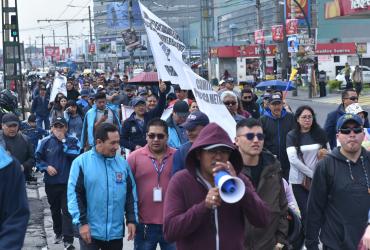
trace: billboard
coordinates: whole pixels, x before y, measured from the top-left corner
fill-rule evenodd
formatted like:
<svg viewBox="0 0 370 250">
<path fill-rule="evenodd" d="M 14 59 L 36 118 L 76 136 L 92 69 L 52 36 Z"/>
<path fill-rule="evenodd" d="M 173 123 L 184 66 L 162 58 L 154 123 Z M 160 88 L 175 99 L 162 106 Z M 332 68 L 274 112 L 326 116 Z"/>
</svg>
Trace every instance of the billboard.
<svg viewBox="0 0 370 250">
<path fill-rule="evenodd" d="M 288 19 L 299 19 L 299 24 L 305 24 L 305 20 L 304 15 L 300 8 L 295 4 L 294 0 L 285 0 L 285 18 Z M 310 23 L 311 23 L 311 10 L 310 4 L 311 6 L 311 1 L 309 0 L 296 0 L 299 5 L 301 6 L 305 13 Z"/>
<path fill-rule="evenodd" d="M 347 16 L 354 17 L 358 16 L 360 17 L 364 15 L 369 15 L 370 13 L 370 2 L 368 1 L 356 0 L 335 0 L 325 3 L 325 19 L 328 19 L 338 17 L 349 17 Z"/>
<path fill-rule="evenodd" d="M 287 40 L 288 46 L 288 52 L 291 53 L 297 53 L 298 51 L 299 42 L 298 41 L 298 37 L 294 35 L 295 36 L 289 36 Z"/>
<path fill-rule="evenodd" d="M 255 43 L 258 44 L 263 44 L 265 41 L 264 35 L 264 31 L 262 30 L 256 30 L 254 33 L 255 39 Z"/>
<path fill-rule="evenodd" d="M 293 35 L 298 33 L 298 19 L 287 19 L 286 22 L 286 34 L 289 35 Z"/>
<path fill-rule="evenodd" d="M 130 27 L 129 23 L 128 10 L 128 2 L 130 1 L 125 1 L 123 2 L 114 2 L 107 5 L 107 20 L 106 18 L 107 27 L 113 29 L 126 29 Z M 133 0 L 132 3 L 132 26 L 135 28 L 140 27 L 143 25 L 143 21 L 141 15 L 140 8 L 137 0 Z"/>
</svg>

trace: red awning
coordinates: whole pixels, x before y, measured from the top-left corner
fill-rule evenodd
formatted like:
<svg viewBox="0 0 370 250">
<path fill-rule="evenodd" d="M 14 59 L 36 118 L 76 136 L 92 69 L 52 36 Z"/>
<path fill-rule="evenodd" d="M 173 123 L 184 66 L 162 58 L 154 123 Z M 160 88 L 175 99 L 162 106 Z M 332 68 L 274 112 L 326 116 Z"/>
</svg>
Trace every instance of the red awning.
<svg viewBox="0 0 370 250">
<path fill-rule="evenodd" d="M 128 81 L 130 83 L 134 83 L 138 84 L 143 83 L 159 83 L 158 76 L 157 72 L 142 72 Z"/>
</svg>

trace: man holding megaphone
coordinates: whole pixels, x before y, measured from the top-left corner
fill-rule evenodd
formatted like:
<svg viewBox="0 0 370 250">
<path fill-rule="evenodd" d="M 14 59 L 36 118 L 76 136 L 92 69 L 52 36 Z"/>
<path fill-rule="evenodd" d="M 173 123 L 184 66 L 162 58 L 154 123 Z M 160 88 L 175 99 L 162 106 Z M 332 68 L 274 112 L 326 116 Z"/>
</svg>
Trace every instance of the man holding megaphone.
<svg viewBox="0 0 370 250">
<path fill-rule="evenodd" d="M 241 155 L 230 139 L 228 135 L 221 127 L 214 123 L 209 123 L 200 133 L 190 149 L 186 158 L 186 169 L 179 171 L 172 178 L 168 186 L 164 204 L 164 236 L 167 241 L 176 242 L 176 250 L 189 249 L 195 250 L 206 249 L 236 249 L 243 249 L 245 224 L 243 218 L 247 217 L 251 224 L 257 227 L 268 226 L 270 213 L 266 205 L 257 195 L 252 184 L 247 177 L 240 173 L 243 166 Z"/>
</svg>

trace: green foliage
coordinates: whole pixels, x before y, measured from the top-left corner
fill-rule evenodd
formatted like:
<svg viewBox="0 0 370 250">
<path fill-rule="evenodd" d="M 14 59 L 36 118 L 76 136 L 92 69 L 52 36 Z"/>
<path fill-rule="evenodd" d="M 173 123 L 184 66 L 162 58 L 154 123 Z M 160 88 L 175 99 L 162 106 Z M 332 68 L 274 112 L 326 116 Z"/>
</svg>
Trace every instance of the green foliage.
<svg viewBox="0 0 370 250">
<path fill-rule="evenodd" d="M 328 83 L 327 83 L 330 90 L 339 90 L 341 85 L 342 81 L 334 80 L 329 80 Z"/>
</svg>

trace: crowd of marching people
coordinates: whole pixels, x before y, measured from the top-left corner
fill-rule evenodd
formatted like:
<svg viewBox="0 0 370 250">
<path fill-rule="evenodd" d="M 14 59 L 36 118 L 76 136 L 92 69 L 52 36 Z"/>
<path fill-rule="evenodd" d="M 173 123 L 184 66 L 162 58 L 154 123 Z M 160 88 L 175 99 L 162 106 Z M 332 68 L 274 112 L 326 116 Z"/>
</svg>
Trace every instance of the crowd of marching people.
<svg viewBox="0 0 370 250">
<path fill-rule="evenodd" d="M 315 110 L 306 104 L 292 110 L 281 91 L 270 88 L 258 95 L 250 85 L 240 88 L 228 77 L 216 86 L 220 99 L 236 122 L 235 138 L 208 117 L 197 104 L 192 92 L 161 81 L 155 86 L 139 86 L 129 83 L 128 76 L 113 75 L 110 79 L 100 74 L 66 78 L 65 90 L 53 95 L 53 76 L 49 75 L 44 79 L 37 79 L 32 85 L 30 114 L 26 121 L 20 121 L 18 116 L 10 111 L 1 116 L 0 145 L 0 249 L 21 249 L 29 216 L 25 185 L 37 181 L 34 172 L 43 172 L 46 193 L 53 221 L 54 244 L 63 244 L 66 250 L 74 249 L 76 237 L 81 250 L 122 249 L 124 237 L 134 241 L 134 250 L 155 250 L 158 244 L 162 250 L 183 249 L 251 249 L 262 250 L 279 249 L 340 250 L 370 249 L 370 179 L 369 126 L 368 113 L 358 104 L 359 94 L 353 89 L 343 90 L 339 107 L 329 114 L 323 128 L 318 123 Z M 233 184 L 242 182 L 243 190 L 238 199 L 227 199 L 235 190 L 229 191 L 216 177 L 219 172 L 224 172 Z"/>
</svg>

